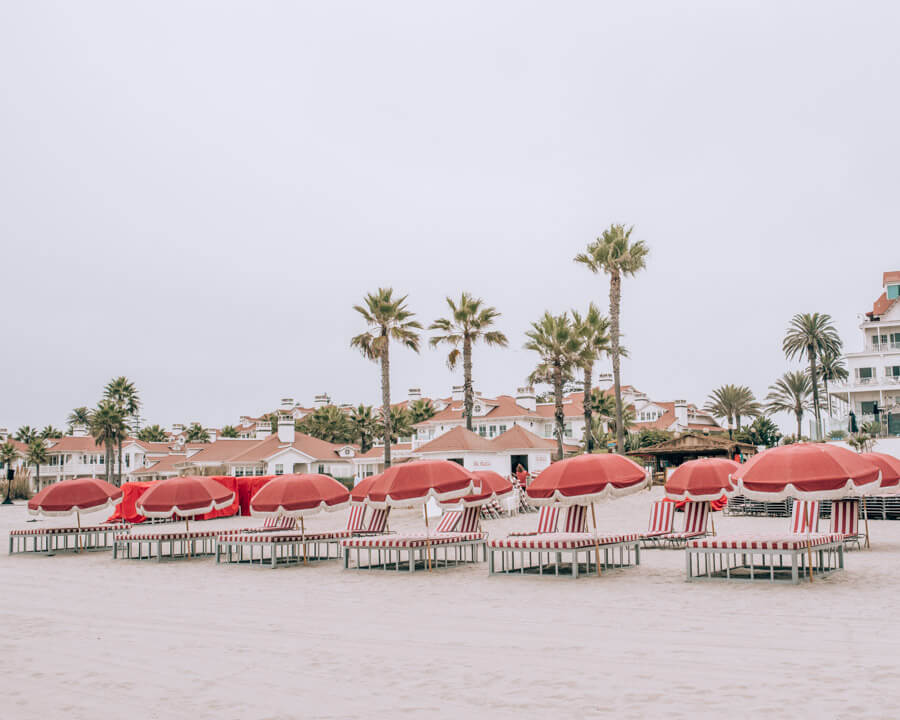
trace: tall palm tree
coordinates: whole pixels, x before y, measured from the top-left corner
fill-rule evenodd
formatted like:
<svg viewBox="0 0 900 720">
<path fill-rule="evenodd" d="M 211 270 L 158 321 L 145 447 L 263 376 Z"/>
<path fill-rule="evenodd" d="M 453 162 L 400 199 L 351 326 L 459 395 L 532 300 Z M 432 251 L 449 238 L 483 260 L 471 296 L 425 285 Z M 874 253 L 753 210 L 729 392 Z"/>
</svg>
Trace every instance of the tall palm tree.
<svg viewBox="0 0 900 720">
<path fill-rule="evenodd" d="M 120 376 L 107 383 L 104 392 L 104 397 L 114 402 L 123 415 L 123 419 L 128 418 L 134 419 L 139 411 L 141 403 L 135 385 L 124 376 Z M 124 439 L 127 435 L 127 431 L 120 434 L 118 441 L 118 484 L 121 485 L 123 456 L 122 447 Z"/>
<path fill-rule="evenodd" d="M 62 438 L 64 434 L 63 431 L 53 427 L 52 425 L 47 425 L 40 431 L 39 436 L 42 439 L 57 439 Z"/>
<path fill-rule="evenodd" d="M 745 386 L 738 386 L 731 384 L 727 384 L 715 389 L 710 395 L 704 409 L 718 418 L 727 420 L 728 424 L 729 438 L 733 437 L 732 425 L 736 425 L 737 431 L 741 431 L 741 417 L 758 417 L 761 413 L 762 409 L 749 388 Z"/>
<path fill-rule="evenodd" d="M 25 425 L 18 428 L 13 438 L 25 444 L 31 444 L 36 438 L 37 440 L 39 434 L 37 430 L 28 425 Z"/>
<path fill-rule="evenodd" d="M 12 464 L 18 456 L 18 452 L 15 446 L 11 442 L 7 441 L 2 445 L 0 445 L 0 463 L 5 467 L 7 484 L 6 485 L 6 497 L 2 504 L 8 504 L 12 503 L 11 494 L 12 478 L 13 480 Z"/>
<path fill-rule="evenodd" d="M 812 395 L 813 387 L 810 377 L 803 371 L 788 371 L 772 385 L 766 398 L 766 411 L 770 413 L 785 412 L 794 414 L 797 424 L 797 435 L 798 441 L 802 436 L 802 421 L 804 414 L 812 409 L 814 400 Z"/>
<path fill-rule="evenodd" d="M 237 429 L 231 425 L 225 425 L 221 430 L 221 438 L 237 438 L 239 434 Z"/>
<path fill-rule="evenodd" d="M 157 424 L 146 426 L 137 433 L 137 438 L 144 442 L 164 442 L 168 439 L 164 430 Z M 224 428 L 223 431 L 223 437 L 237 437 L 236 433 L 232 436 L 224 434 Z"/>
<path fill-rule="evenodd" d="M 458 302 L 447 296 L 446 301 L 450 311 L 449 317 L 436 319 L 428 328 L 443 333 L 430 338 L 430 346 L 437 347 L 440 343 L 452 346 L 447 358 L 447 365 L 452 370 L 456 368 L 461 356 L 463 365 L 464 413 L 467 429 L 471 431 L 474 402 L 474 393 L 472 379 L 472 350 L 475 343 L 482 339 L 487 345 L 503 347 L 508 346 L 508 340 L 502 332 L 489 329 L 501 314 L 493 307 L 485 306 L 482 299 L 463 292 Z"/>
<path fill-rule="evenodd" d="M 124 416 L 117 404 L 108 399 L 102 399 L 91 415 L 90 433 L 98 445 L 102 444 L 105 448 L 105 480 L 110 483 L 112 477 L 112 461 L 114 454 L 114 449 L 119 439 L 127 433 Z"/>
<path fill-rule="evenodd" d="M 28 464 L 34 465 L 36 472 L 36 480 L 38 493 L 42 490 L 42 486 L 40 476 L 40 465 L 48 463 L 48 454 L 43 440 L 38 438 L 33 440 L 29 443 L 26 458 Z"/>
<path fill-rule="evenodd" d="M 817 358 L 829 352 L 839 354 L 842 346 L 842 342 L 833 323 L 830 315 L 817 313 L 798 313 L 791 319 L 783 341 L 783 350 L 788 360 L 805 354 L 809 365 L 809 375 L 812 387 L 813 405 L 816 422 L 817 434 L 821 434 L 820 402 L 819 397 L 819 376 L 817 370 Z"/>
<path fill-rule="evenodd" d="M 829 382 L 843 382 L 847 380 L 849 376 L 844 360 L 838 352 L 828 350 L 822 354 L 820 358 L 819 375 L 823 383 L 825 393 L 827 400 L 827 406 L 829 417 L 833 416 L 832 407 L 832 402 L 828 388 Z"/>
<path fill-rule="evenodd" d="M 378 430 L 378 420 L 373 414 L 373 407 L 361 404 L 357 407 L 352 409 L 350 415 L 350 423 L 353 430 L 355 440 L 360 444 L 360 451 L 363 455 L 373 447 L 373 442 Z"/>
<path fill-rule="evenodd" d="M 387 469 L 391 465 L 390 448 L 392 434 L 390 406 L 390 343 L 392 339 L 418 353 L 419 349 L 421 324 L 413 318 L 415 314 L 408 309 L 406 303 L 407 296 L 395 297 L 392 288 L 379 288 L 376 292 L 367 294 L 362 305 L 355 305 L 354 309 L 362 316 L 368 326 L 366 331 L 353 337 L 350 343 L 351 347 L 357 348 L 365 358 L 381 364 L 382 413 L 384 452 L 384 465 Z"/>
<path fill-rule="evenodd" d="M 624 438 L 623 407 L 621 391 L 620 358 L 620 341 L 621 337 L 620 324 L 621 287 L 622 276 L 631 277 L 645 267 L 649 249 L 643 241 L 630 242 L 633 227 L 627 228 L 623 225 L 611 225 L 598 239 L 588 245 L 586 252 L 576 255 L 575 261 L 586 266 L 595 274 L 606 273 L 610 278 L 609 301 L 609 308 L 612 361 L 616 407 L 616 452 L 624 453 Z"/>
<path fill-rule="evenodd" d="M 90 410 L 84 406 L 74 408 L 66 420 L 70 430 L 74 428 L 76 425 L 84 428 L 88 428 L 90 424 Z"/>
<path fill-rule="evenodd" d="M 577 310 L 572 310 L 573 325 L 577 333 L 581 336 L 583 345 L 579 360 L 579 364 L 583 377 L 583 412 L 585 420 L 584 448 L 587 453 L 593 452 L 594 443 L 592 429 L 592 380 L 594 364 L 599 357 L 610 350 L 609 321 L 592 301 L 583 317 Z"/>
<path fill-rule="evenodd" d="M 556 429 L 558 459 L 562 459 L 564 455 L 563 443 L 564 431 L 563 387 L 579 360 L 583 345 L 582 338 L 573 326 L 567 313 L 555 316 L 546 311 L 539 321 L 532 323 L 531 329 L 526 333 L 527 341 L 523 348 L 537 352 L 540 359 L 538 365 L 529 378 L 529 382 L 550 382 L 554 390 L 555 409 L 554 414 Z"/>
</svg>

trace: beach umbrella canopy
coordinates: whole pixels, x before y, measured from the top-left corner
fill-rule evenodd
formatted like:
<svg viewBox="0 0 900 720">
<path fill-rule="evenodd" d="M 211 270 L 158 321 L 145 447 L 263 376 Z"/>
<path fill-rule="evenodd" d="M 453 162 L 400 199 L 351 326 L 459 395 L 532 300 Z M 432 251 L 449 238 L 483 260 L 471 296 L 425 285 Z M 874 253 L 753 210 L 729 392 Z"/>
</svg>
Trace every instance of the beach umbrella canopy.
<svg viewBox="0 0 900 720">
<path fill-rule="evenodd" d="M 900 459 L 888 454 L 875 452 L 861 453 L 862 457 L 876 465 L 881 471 L 881 489 L 895 493 L 900 491 Z"/>
<path fill-rule="evenodd" d="M 881 472 L 875 464 L 858 454 L 842 447 L 823 443 L 797 443 L 769 449 L 755 456 L 736 470 L 731 476 L 739 493 L 753 500 L 768 501 L 778 501 L 789 497 L 812 500 L 828 500 L 867 495 L 879 491 Z"/>
<path fill-rule="evenodd" d="M 498 500 L 514 493 L 514 488 L 510 480 L 493 471 L 483 470 L 472 472 L 476 479 L 476 483 L 471 494 L 462 497 L 458 499 L 439 503 L 443 508 L 456 507 L 460 505 L 466 507 L 475 507 L 482 506 L 494 500 Z"/>
<path fill-rule="evenodd" d="M 703 458 L 686 462 L 675 469 L 665 481 L 665 494 L 667 498 L 677 501 L 713 502 L 734 494 L 735 490 L 729 476 L 740 467 L 739 463 L 723 458 Z"/>
<path fill-rule="evenodd" d="M 350 501 L 350 494 L 346 487 L 329 476 L 317 474 L 289 474 L 276 477 L 260 489 L 253 497 L 250 504 L 251 515 L 264 517 L 281 516 L 297 518 L 311 515 L 324 511 L 335 511 L 346 507 Z"/>
<path fill-rule="evenodd" d="M 354 487 L 350 492 L 350 503 L 353 505 L 360 505 L 365 504 L 368 493 L 372 485 L 381 475 L 372 475 L 362 480 L 354 486 Z"/>
<path fill-rule="evenodd" d="M 376 508 L 399 506 L 424 505 L 431 497 L 440 502 L 455 499 L 471 493 L 476 484 L 475 476 L 459 464 L 445 460 L 424 460 L 400 464 L 389 468 L 372 482 L 367 493 L 366 502 Z"/>
<path fill-rule="evenodd" d="M 641 490 L 649 483 L 648 473 L 639 465 L 624 455 L 608 454 L 584 454 L 553 463 L 539 475 L 525 491 L 532 504 L 545 505 L 557 502 L 568 505 L 585 504 L 624 496 Z"/>
<path fill-rule="evenodd" d="M 75 478 L 54 483 L 43 489 L 28 501 L 28 512 L 33 515 L 62 516 L 78 512 L 91 512 L 114 506 L 122 501 L 123 491 L 101 479 L 95 478 Z"/>
<path fill-rule="evenodd" d="M 143 493 L 136 503 L 136 510 L 144 516 L 154 518 L 168 518 L 176 515 L 186 518 L 225 508 L 232 504 L 234 499 L 234 492 L 211 478 L 196 476 L 186 476 L 161 480 L 154 484 Z"/>
</svg>

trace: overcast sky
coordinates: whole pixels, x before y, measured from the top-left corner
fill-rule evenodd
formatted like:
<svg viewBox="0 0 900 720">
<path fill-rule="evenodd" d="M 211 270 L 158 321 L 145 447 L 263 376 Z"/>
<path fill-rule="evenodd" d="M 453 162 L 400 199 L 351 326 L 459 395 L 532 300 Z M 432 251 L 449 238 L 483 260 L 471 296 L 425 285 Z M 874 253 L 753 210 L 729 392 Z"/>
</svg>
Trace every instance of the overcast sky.
<svg viewBox="0 0 900 720">
<path fill-rule="evenodd" d="M 700 404 L 719 383 L 746 383 L 760 396 L 788 366 L 779 344 L 792 313 L 830 312 L 850 349 L 859 349 L 858 317 L 880 293 L 881 271 L 900 268 L 897 197 L 900 190 L 900 7 L 895 3 L 692 3 L 154 2 L 40 2 L 9 0 L 0 4 L 0 329 L 0 426 L 62 424 L 73 406 L 95 404 L 107 379 L 124 374 L 137 383 L 148 422 L 223 424 L 273 408 L 286 395 L 305 403 L 324 390 L 337 402 L 379 402 L 378 368 L 349 348 L 349 338 L 364 328 L 351 306 L 380 285 L 409 294 L 409 305 L 426 325 L 445 311 L 444 296 L 470 290 L 501 310 L 509 350 L 479 349 L 475 357 L 475 385 L 487 394 L 515 391 L 536 361 L 522 346 L 525 329 L 543 312 L 608 302 L 608 283 L 571 260 L 612 221 L 630 224 L 651 249 L 646 272 L 624 282 L 622 323 L 630 354 L 622 378 L 662 401 L 683 397 Z M 444 395 L 461 378 L 445 369 L 444 352 L 395 351 L 392 376 L 395 400 L 417 385 L 428 395 Z"/>
</svg>

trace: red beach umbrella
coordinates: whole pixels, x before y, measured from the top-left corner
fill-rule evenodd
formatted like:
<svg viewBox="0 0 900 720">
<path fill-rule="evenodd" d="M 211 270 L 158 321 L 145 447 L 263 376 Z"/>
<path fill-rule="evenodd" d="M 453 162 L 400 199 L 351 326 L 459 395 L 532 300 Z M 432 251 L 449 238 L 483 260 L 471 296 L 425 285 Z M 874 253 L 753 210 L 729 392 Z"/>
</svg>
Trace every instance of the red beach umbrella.
<svg viewBox="0 0 900 720">
<path fill-rule="evenodd" d="M 729 496 L 735 493 L 735 489 L 729 477 L 733 473 L 740 467 L 739 463 L 723 458 L 704 458 L 686 462 L 675 469 L 665 481 L 665 494 L 667 498 L 676 501 L 712 502 L 718 500 L 724 495 Z"/>
<path fill-rule="evenodd" d="M 493 471 L 486 470 L 472 472 L 476 479 L 476 484 L 471 494 L 458 499 L 439 503 L 443 507 L 454 507 L 460 504 L 466 507 L 477 507 L 482 506 L 492 501 L 506 497 L 514 492 L 514 488 L 510 480 Z"/>
<path fill-rule="evenodd" d="M 360 481 L 350 492 L 350 501 L 351 505 L 360 505 L 365 504 L 368 493 L 372 485 L 381 475 L 372 475 Z"/>
<path fill-rule="evenodd" d="M 188 476 L 165 479 L 154 484 L 143 493 L 136 503 L 136 510 L 144 516 L 154 518 L 169 518 L 175 515 L 185 518 L 186 529 L 189 530 L 188 518 L 193 516 L 205 514 L 214 510 L 222 509 L 231 505 L 234 499 L 234 492 L 211 478 L 198 476 Z"/>
<path fill-rule="evenodd" d="M 346 487 L 329 476 L 317 474 L 289 474 L 276 477 L 260 489 L 251 500 L 250 507 L 252 516 L 268 516 L 302 517 L 325 511 L 334 511 L 344 508 L 349 504 L 350 494 Z"/>
<path fill-rule="evenodd" d="M 43 489 L 28 501 L 28 512 L 33 515 L 62 516 L 74 513 L 97 511 L 117 504 L 122 501 L 123 491 L 101 479 L 95 478 L 75 478 L 54 483 Z"/>
<path fill-rule="evenodd" d="M 440 502 L 455 499 L 471 493 L 476 483 L 475 476 L 459 464 L 445 460 L 422 460 L 392 466 L 374 480 L 368 490 L 367 502 L 374 507 L 379 508 L 398 506 L 424 505 L 432 497 Z"/>
<path fill-rule="evenodd" d="M 900 489 L 900 459 L 888 454 L 875 452 L 869 452 L 867 453 L 862 453 L 861 456 L 878 467 L 881 471 L 881 489 L 896 492 Z"/>
</svg>

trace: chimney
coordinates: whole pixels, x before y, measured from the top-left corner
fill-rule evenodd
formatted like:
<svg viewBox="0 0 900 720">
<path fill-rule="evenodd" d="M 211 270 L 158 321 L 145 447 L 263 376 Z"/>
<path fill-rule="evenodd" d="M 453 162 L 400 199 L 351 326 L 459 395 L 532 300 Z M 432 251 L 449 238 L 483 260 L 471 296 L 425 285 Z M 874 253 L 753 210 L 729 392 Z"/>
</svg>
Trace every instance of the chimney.
<svg viewBox="0 0 900 720">
<path fill-rule="evenodd" d="M 461 385 L 456 385 L 452 387 L 452 398 L 453 402 L 463 402 L 464 398 L 464 387 Z"/>
<path fill-rule="evenodd" d="M 533 387 L 528 386 L 518 388 L 516 394 L 516 404 L 533 412 L 536 410 L 536 396 Z"/>
<path fill-rule="evenodd" d="M 87 437 L 87 429 L 84 425 L 80 424 L 75 424 L 72 428 L 72 433 L 74 437 Z"/>
<path fill-rule="evenodd" d="M 177 435 L 178 434 L 182 433 L 184 430 L 184 425 L 182 424 L 173 424 L 172 429 L 173 433 Z"/>
<path fill-rule="evenodd" d="M 289 397 L 281 398 L 281 410 L 285 412 L 289 412 L 293 410 L 294 406 L 294 399 Z"/>
<path fill-rule="evenodd" d="M 254 438 L 260 440 L 268 438 L 271 434 L 271 423 L 268 421 L 262 421 L 256 423 L 255 433 Z"/>
<path fill-rule="evenodd" d="M 208 428 L 207 433 L 209 437 L 209 441 L 214 443 L 217 439 L 217 430 L 214 428 Z"/>
<path fill-rule="evenodd" d="M 599 373 L 598 378 L 598 383 L 597 381 L 598 386 L 605 384 L 613 385 L 613 375 L 610 373 Z"/>
<path fill-rule="evenodd" d="M 295 437 L 295 424 L 292 416 L 280 412 L 278 419 L 277 430 L 279 442 L 290 444 L 293 444 Z"/>
<path fill-rule="evenodd" d="M 674 400 L 674 409 L 676 421 L 679 430 L 687 429 L 688 425 L 688 410 L 686 400 Z"/>
<path fill-rule="evenodd" d="M 411 403 L 416 402 L 422 398 L 421 388 L 408 388 L 408 402 Z"/>
<path fill-rule="evenodd" d="M 320 408 L 331 404 L 331 400 L 330 396 L 326 393 L 322 393 L 314 397 L 314 402 L 313 404 L 314 408 Z"/>
<path fill-rule="evenodd" d="M 249 425 L 250 423 L 250 417 L 245 415 L 246 416 L 240 416 L 239 421 L 240 425 Z"/>
</svg>

